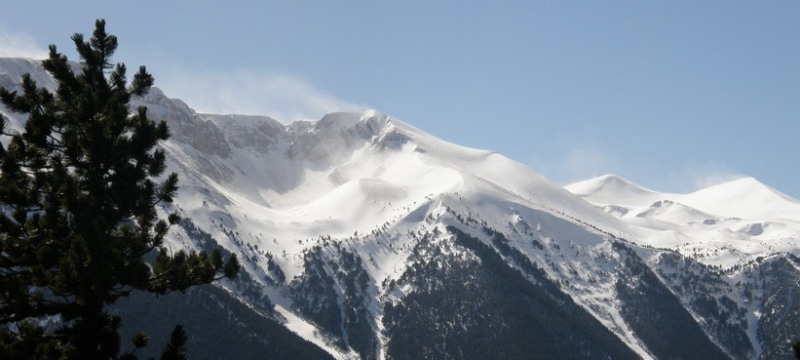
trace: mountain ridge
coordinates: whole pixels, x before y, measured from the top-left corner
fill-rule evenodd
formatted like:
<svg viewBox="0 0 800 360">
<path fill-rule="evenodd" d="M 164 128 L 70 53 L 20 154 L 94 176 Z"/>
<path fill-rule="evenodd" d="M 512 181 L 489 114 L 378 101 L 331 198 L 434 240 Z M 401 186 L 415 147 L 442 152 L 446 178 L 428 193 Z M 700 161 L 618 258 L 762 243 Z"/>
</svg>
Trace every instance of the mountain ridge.
<svg viewBox="0 0 800 360">
<path fill-rule="evenodd" d="M 767 214 L 774 214 L 783 211 L 790 211 L 794 214 L 800 207 L 800 201 L 769 186 L 764 184 L 755 178 L 745 176 L 703 188 L 684 194 L 660 192 L 648 189 L 616 175 L 605 175 L 566 185 L 566 189 L 592 203 L 599 205 L 612 205 L 645 206 L 659 200 L 668 200 L 684 203 L 691 206 L 695 204 L 700 208 L 704 207 L 714 209 L 718 215 L 733 217 L 763 217 Z M 744 207 L 767 209 L 759 211 L 742 211 Z M 731 211 L 731 203 L 742 203 L 747 202 L 742 206 L 737 206 Z"/>
<path fill-rule="evenodd" d="M 465 148 L 437 138 L 378 111 L 330 114 L 319 120 L 282 124 L 266 116 L 200 114 L 155 88 L 132 105 L 148 107 L 151 117 L 168 122 L 174 136 L 162 144 L 168 158 L 168 170 L 180 174 L 180 189 L 175 203 L 162 211 L 177 211 L 185 221 L 171 230 L 167 245 L 171 250 L 198 249 L 219 245 L 242 258 L 243 273 L 239 280 L 217 283 L 224 293 L 262 313 L 338 358 L 401 358 L 413 356 L 402 349 L 409 343 L 419 347 L 420 353 L 440 357 L 468 357 L 486 350 L 524 359 L 524 339 L 511 340 L 518 334 L 540 334 L 554 341 L 542 345 L 567 359 L 602 354 L 632 354 L 645 358 L 685 357 L 682 349 L 698 348 L 710 357 L 744 359 L 787 354 L 779 347 L 800 317 L 791 285 L 797 270 L 799 224 L 762 210 L 757 219 L 728 217 L 692 207 L 707 200 L 705 192 L 675 200 L 617 177 L 606 177 L 608 200 L 627 200 L 613 191 L 622 191 L 642 198 L 622 203 L 591 201 L 592 190 L 576 195 L 525 166 L 495 152 Z M 494 326 L 491 341 L 476 349 L 468 343 L 483 326 Z M 661 320 L 680 319 L 653 329 L 646 320 L 653 316 Z M 25 122 L 20 115 L 6 113 L 15 127 Z M 780 302 L 766 295 L 776 291 L 786 295 Z M 447 293 L 463 294 L 459 299 L 448 300 Z M 528 322 L 515 322 L 515 315 L 525 316 Z M 668 346 L 664 341 L 682 344 L 681 349 Z M 432 323 L 414 321 L 427 318 L 440 319 Z M 616 338 L 628 349 L 620 351 Z M 722 188 L 719 199 L 731 192 Z"/>
</svg>

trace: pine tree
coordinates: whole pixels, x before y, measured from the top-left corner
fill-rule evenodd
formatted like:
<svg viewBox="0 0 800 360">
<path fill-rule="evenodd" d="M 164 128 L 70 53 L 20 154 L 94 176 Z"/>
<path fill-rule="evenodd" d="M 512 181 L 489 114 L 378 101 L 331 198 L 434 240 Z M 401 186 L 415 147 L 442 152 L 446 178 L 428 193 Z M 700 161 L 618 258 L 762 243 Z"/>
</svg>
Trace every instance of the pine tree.
<svg viewBox="0 0 800 360">
<path fill-rule="evenodd" d="M 163 246 L 164 236 L 179 217 L 173 213 L 165 220 L 158 217 L 156 205 L 170 203 L 177 192 L 177 174 L 165 175 L 165 153 L 156 145 L 170 136 L 166 123 L 149 120 L 146 107 L 129 113 L 131 97 L 144 95 L 153 84 L 153 77 L 141 66 L 128 85 L 125 64 L 112 65 L 111 58 L 117 48 L 117 37 L 106 33 L 104 20 L 97 20 L 93 36 L 86 42 L 81 34 L 71 36 L 81 60 L 79 70 L 51 44 L 48 58 L 41 63 L 59 84 L 55 93 L 37 86 L 28 73 L 22 77 L 22 94 L 0 88 L 0 100 L 11 111 L 28 114 L 23 133 L 17 133 L 7 128 L 7 121 L 0 116 L 0 135 L 6 139 L 0 147 L 0 358 L 58 358 L 101 359 L 118 358 L 120 350 L 119 330 L 121 319 L 105 311 L 106 306 L 136 290 L 162 294 L 236 275 L 239 268 L 235 255 L 224 261 L 218 250 L 211 254 L 181 251 L 171 255 Z M 58 323 L 57 329 L 42 327 L 43 320 Z M 152 266 L 145 260 L 149 253 L 155 260 Z"/>
<path fill-rule="evenodd" d="M 166 346 L 161 356 L 161 360 L 186 360 L 186 347 L 187 337 L 184 330 L 183 330 L 182 326 L 178 325 L 174 329 L 171 334 L 169 343 Z"/>
<path fill-rule="evenodd" d="M 793 343 L 793 350 L 795 355 L 795 359 L 800 360 L 800 340 L 799 340 Z"/>
</svg>

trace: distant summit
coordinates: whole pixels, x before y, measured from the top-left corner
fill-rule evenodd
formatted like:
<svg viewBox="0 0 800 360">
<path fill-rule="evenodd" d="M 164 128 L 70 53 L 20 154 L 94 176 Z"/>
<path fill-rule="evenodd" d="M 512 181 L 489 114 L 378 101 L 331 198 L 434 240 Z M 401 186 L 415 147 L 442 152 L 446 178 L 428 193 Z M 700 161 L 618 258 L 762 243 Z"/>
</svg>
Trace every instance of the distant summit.
<svg viewBox="0 0 800 360">
<path fill-rule="evenodd" d="M 766 185 L 751 177 L 744 177 L 704 188 L 688 194 L 662 193 L 647 189 L 615 175 L 606 175 L 568 185 L 564 188 L 596 205 L 615 205 L 629 207 L 638 207 L 647 206 L 659 200 L 667 200 L 684 204 L 721 217 L 734 217 L 754 220 L 775 219 L 800 220 L 800 202 Z"/>
<path fill-rule="evenodd" d="M 800 201 L 795 199 L 772 188 L 751 177 L 746 177 L 712 186 L 687 195 L 685 201 L 689 204 L 693 204 L 710 212 L 730 216 L 754 219 L 767 218 L 795 220 L 800 219 Z"/>
<path fill-rule="evenodd" d="M 656 200 L 661 195 L 616 175 L 609 174 L 565 186 L 565 189 L 593 203 L 614 204 L 629 206 L 640 206 L 651 203 Z"/>
<path fill-rule="evenodd" d="M 170 170 L 179 174 L 179 193 L 166 212 L 178 212 L 183 220 L 170 229 L 167 245 L 171 251 L 208 249 L 219 246 L 241 258 L 242 274 L 236 281 L 223 281 L 210 290 L 190 293 L 186 304 L 174 299 L 142 299 L 121 310 L 139 315 L 122 318 L 146 319 L 130 327 L 157 327 L 159 322 L 190 323 L 203 330 L 189 344 L 190 357 L 213 357 L 232 343 L 244 354 L 279 353 L 289 345 L 295 355 L 308 349 L 340 359 L 489 358 L 519 359 L 540 358 L 666 359 L 673 358 L 733 359 L 786 358 L 800 324 L 800 291 L 800 202 L 748 177 L 687 194 L 659 193 L 612 174 L 561 187 L 527 166 L 492 151 L 473 149 L 444 141 L 377 110 L 331 113 L 316 121 L 279 122 L 267 116 L 197 113 L 189 105 L 154 88 L 133 105 L 146 106 L 150 117 L 168 122 L 173 137 L 162 144 Z M 0 58 L 0 85 L 14 87 L 24 71 L 45 84 L 50 81 L 36 61 Z M 220 343 L 213 332 L 220 322 L 241 337 Z M 153 314 L 148 303 L 171 300 L 169 314 Z M 0 109 L 18 131 L 26 117 Z M 197 312 L 215 313 L 215 324 L 203 323 Z"/>
</svg>

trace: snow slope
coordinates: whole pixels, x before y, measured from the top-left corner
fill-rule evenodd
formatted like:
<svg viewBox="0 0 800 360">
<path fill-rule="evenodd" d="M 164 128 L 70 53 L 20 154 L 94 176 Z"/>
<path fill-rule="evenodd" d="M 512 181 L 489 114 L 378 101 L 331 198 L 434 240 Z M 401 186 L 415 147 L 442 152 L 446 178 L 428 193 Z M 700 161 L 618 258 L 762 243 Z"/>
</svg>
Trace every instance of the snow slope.
<svg viewBox="0 0 800 360">
<path fill-rule="evenodd" d="M 662 193 L 647 189 L 614 175 L 606 175 L 600 177 L 568 185 L 565 188 L 576 195 L 633 226 L 632 240 L 645 245 L 676 250 L 707 264 L 729 268 L 750 262 L 757 258 L 779 253 L 797 253 L 800 240 L 800 202 L 751 178 L 743 178 L 716 185 L 687 194 Z"/>
<path fill-rule="evenodd" d="M 234 283 L 221 284 L 244 302 L 254 305 L 265 295 L 287 327 L 339 358 L 353 358 L 365 353 L 346 331 L 347 320 L 333 333 L 313 312 L 329 301 L 345 315 L 353 300 L 367 318 L 376 341 L 378 357 L 386 356 L 388 341 L 382 320 L 385 303 L 400 302 L 416 290 L 411 282 L 394 288 L 386 284 L 399 282 L 421 261 L 435 261 L 444 254 L 469 259 L 471 255 L 455 246 L 447 227 L 454 227 L 498 249 L 497 238 L 507 239 L 507 245 L 541 270 L 553 283 L 640 356 L 654 358 L 653 346 L 637 332 L 624 310 L 631 301 L 619 297 L 618 286 L 637 279 L 629 267 L 640 256 L 680 300 L 713 341 L 733 354 L 732 344 L 742 346 L 736 358 L 760 355 L 762 337 L 757 334 L 761 311 L 760 295 L 731 284 L 756 282 L 741 267 L 778 254 L 800 254 L 800 202 L 748 177 L 688 194 L 659 193 L 610 175 L 561 188 L 526 166 L 495 152 L 466 148 L 438 139 L 408 124 L 377 111 L 329 114 L 319 120 L 282 124 L 266 116 L 198 114 L 182 101 L 169 98 L 155 87 L 132 105 L 148 106 L 150 117 L 166 120 L 174 135 L 162 145 L 168 156 L 168 171 L 179 173 L 180 189 L 174 205 L 163 210 L 176 211 L 198 229 L 175 227 L 168 248 L 202 249 L 199 233 L 239 256 L 253 283 L 247 290 Z M 711 300 L 747 314 L 735 329 L 746 329 L 746 338 L 726 342 L 694 304 L 709 292 L 685 290 L 679 279 L 699 275 L 710 278 L 708 287 L 714 289 Z M 23 72 L 33 72 L 43 85 L 53 86 L 34 61 L 0 59 L 0 86 L 13 86 Z M 318 297 L 304 292 L 314 269 L 330 276 L 331 292 Z M 354 294 L 342 278 L 364 271 L 365 287 Z M 507 258 L 508 265 L 524 273 L 524 261 Z M 677 252 L 687 264 L 685 269 L 668 262 Z M 419 251 L 425 240 L 441 248 L 435 251 Z M 4 112 L 19 129 L 25 118 Z M 343 263 L 351 253 L 360 261 Z M 306 300 L 319 301 L 304 308 Z M 705 264 L 719 269 L 711 273 Z"/>
<path fill-rule="evenodd" d="M 617 277 L 596 278 L 592 258 L 611 251 L 605 234 L 629 234 L 628 225 L 596 209 L 525 166 L 494 152 L 469 149 L 437 139 L 403 122 L 376 111 L 330 114 L 316 122 L 299 122 L 282 126 L 270 118 L 190 114 L 195 120 L 212 124 L 230 147 L 225 156 L 200 154 L 196 148 L 173 141 L 165 145 L 173 168 L 181 173 L 182 186 L 177 201 L 184 214 L 231 249 L 241 248 L 228 234 L 235 231 L 243 241 L 259 249 L 268 249 L 287 279 L 300 279 L 306 270 L 305 253 L 326 239 L 338 239 L 351 251 L 360 255 L 380 298 L 380 285 L 399 279 L 408 267 L 415 241 L 408 232 L 444 231 L 446 225 L 455 224 L 453 214 L 481 218 L 487 227 L 535 234 L 554 248 L 532 256 L 545 264 L 551 256 L 557 256 L 563 262 L 546 270 L 554 279 L 571 280 L 572 287 L 564 290 L 574 294 L 576 300 L 645 357 L 647 352 L 618 314 L 619 304 L 607 290 Z M 369 306 L 379 329 L 382 305 L 374 299 Z M 528 252 L 536 251 L 522 235 L 511 238 Z M 262 272 L 268 264 L 258 262 L 245 264 L 252 273 Z M 281 290 L 269 287 L 265 291 L 274 299 L 286 299 Z M 283 313 L 292 309 L 292 300 L 276 302 Z M 302 317 L 288 316 L 290 328 L 309 328 L 295 323 Z M 216 143 L 211 139 L 193 139 L 205 143 Z"/>
</svg>

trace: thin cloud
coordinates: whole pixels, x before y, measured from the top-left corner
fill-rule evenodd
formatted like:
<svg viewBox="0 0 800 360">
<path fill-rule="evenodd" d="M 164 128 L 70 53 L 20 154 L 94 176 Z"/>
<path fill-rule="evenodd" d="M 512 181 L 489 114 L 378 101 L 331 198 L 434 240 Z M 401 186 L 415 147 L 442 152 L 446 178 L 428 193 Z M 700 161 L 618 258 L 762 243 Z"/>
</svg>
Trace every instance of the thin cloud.
<svg viewBox="0 0 800 360">
<path fill-rule="evenodd" d="M 540 172 L 561 184 L 567 184 L 588 179 L 607 174 L 616 174 L 647 188 L 662 192 L 688 193 L 749 176 L 717 163 L 711 162 L 688 162 L 670 166 L 660 165 L 655 160 L 644 163 L 621 159 L 616 156 L 611 152 L 602 150 L 602 146 L 589 146 L 574 146 L 563 156 L 552 160 L 534 159 L 533 164 Z"/>
<path fill-rule="evenodd" d="M 565 185 L 607 174 L 616 174 L 626 176 L 625 167 L 619 159 L 608 151 L 600 150 L 600 147 L 582 146 L 574 146 L 565 152 L 562 156 L 550 157 L 545 157 L 535 154 L 528 158 L 528 162 L 536 171 L 557 183 Z"/>
<path fill-rule="evenodd" d="M 340 99 L 316 88 L 306 81 L 288 74 L 271 72 L 261 72 L 242 70 L 223 73 L 222 72 L 204 71 L 191 72 L 178 70 L 158 75 L 156 83 L 168 96 L 181 99 L 198 112 L 230 114 L 266 115 L 283 122 L 289 122 L 300 119 L 317 119 L 327 113 L 337 111 L 355 111 L 365 108 Z"/>
<path fill-rule="evenodd" d="M 667 169 L 660 169 L 652 170 L 650 174 L 640 171 L 646 180 L 647 178 L 649 187 L 663 192 L 688 193 L 748 176 L 722 165 L 710 162 L 700 163 L 695 162 L 680 165 L 675 168 Z"/>
<path fill-rule="evenodd" d="M 568 177 L 571 181 L 582 180 L 610 173 L 619 173 L 621 168 L 620 163 L 612 156 L 606 152 L 601 150 L 585 148 L 572 148 L 562 160 L 562 166 Z"/>
<path fill-rule="evenodd" d="M 685 171 L 687 178 L 691 180 L 693 190 L 697 190 L 720 184 L 745 177 L 746 175 L 739 173 L 719 164 L 706 164 L 702 165 L 689 165 Z"/>
<path fill-rule="evenodd" d="M 43 49 L 38 45 L 33 37 L 27 34 L 18 32 L 10 32 L 0 26 L 0 57 L 20 57 L 38 59 L 42 59 L 46 58 L 48 54 L 47 50 Z"/>
</svg>

